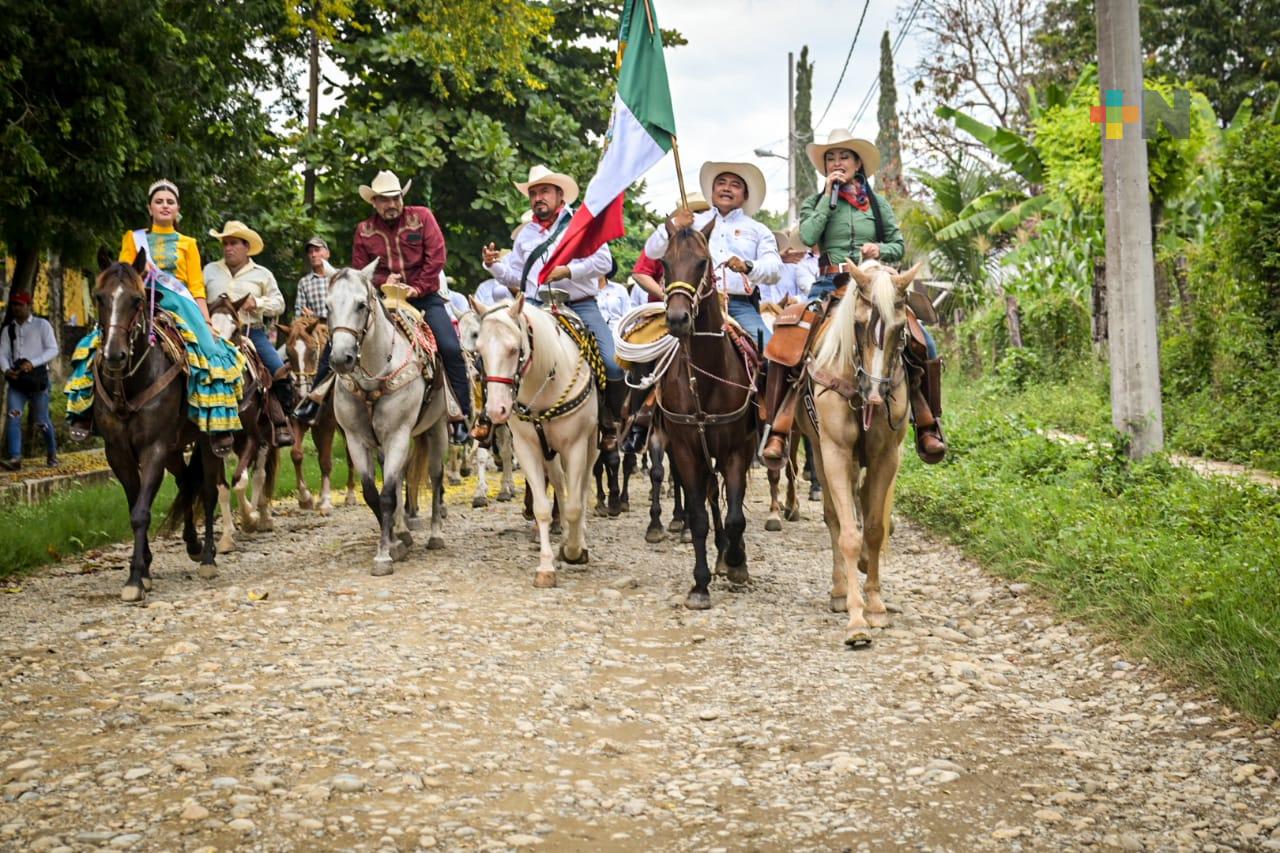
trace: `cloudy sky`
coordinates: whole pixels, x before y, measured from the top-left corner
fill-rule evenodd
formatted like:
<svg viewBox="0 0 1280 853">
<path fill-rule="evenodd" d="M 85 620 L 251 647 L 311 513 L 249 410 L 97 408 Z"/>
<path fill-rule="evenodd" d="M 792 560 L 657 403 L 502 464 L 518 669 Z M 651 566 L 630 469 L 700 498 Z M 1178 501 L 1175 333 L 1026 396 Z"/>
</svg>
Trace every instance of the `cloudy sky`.
<svg viewBox="0 0 1280 853">
<path fill-rule="evenodd" d="M 753 161 L 762 169 L 770 188 L 765 208 L 782 212 L 787 206 L 787 168 L 783 159 L 755 157 L 752 150 L 763 147 L 784 155 L 787 129 L 787 54 L 808 45 L 814 63 L 813 112 L 816 138 L 823 139 L 831 129 L 849 126 L 878 74 L 880 37 L 887 28 L 892 42 L 898 35 L 900 13 L 912 6 L 911 2 L 871 2 L 844 79 L 824 120 L 818 121 L 831 97 L 855 34 L 863 4 L 852 0 L 772 0 L 652 0 L 661 26 L 681 32 L 689 44 L 668 50 L 666 56 L 687 191 L 696 190 L 699 165 L 706 160 Z M 645 198 L 655 210 L 670 210 L 679 194 L 671 155 L 649 172 Z M 905 80 L 920 55 L 916 37 L 908 33 L 894 59 L 900 112 L 908 89 Z M 876 136 L 876 101 L 874 97 L 854 131 L 870 140 Z"/>
</svg>

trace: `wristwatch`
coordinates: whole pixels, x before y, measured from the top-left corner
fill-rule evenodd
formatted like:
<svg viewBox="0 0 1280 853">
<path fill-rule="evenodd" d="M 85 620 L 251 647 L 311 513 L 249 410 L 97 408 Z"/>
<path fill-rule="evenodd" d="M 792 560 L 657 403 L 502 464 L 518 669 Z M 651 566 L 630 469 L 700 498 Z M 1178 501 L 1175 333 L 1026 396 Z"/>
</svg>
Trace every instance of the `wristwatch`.
<svg viewBox="0 0 1280 853">
<path fill-rule="evenodd" d="M 753 262 L 749 260 L 745 260 L 744 264 L 746 268 L 746 274 L 750 274 L 754 267 Z"/>
</svg>

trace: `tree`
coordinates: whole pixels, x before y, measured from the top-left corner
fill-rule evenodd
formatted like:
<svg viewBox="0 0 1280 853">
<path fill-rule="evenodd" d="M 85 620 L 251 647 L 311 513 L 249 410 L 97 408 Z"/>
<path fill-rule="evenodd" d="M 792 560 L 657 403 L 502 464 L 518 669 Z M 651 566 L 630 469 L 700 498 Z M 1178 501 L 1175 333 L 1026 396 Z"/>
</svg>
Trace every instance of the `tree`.
<svg viewBox="0 0 1280 853">
<path fill-rule="evenodd" d="M 799 208 L 799 201 L 817 193 L 816 173 L 810 166 L 805 149 L 813 140 L 813 133 L 811 107 L 814 63 L 809 60 L 809 49 L 805 44 L 796 63 L 795 80 L 796 90 L 794 111 L 794 139 L 790 140 L 792 161 L 795 165 L 793 179 L 795 183 L 793 193 Z"/>
<path fill-rule="evenodd" d="M 887 29 L 883 34 L 880 47 L 881 53 L 879 88 L 878 121 L 879 128 L 876 143 L 881 159 L 881 164 L 875 179 L 877 188 L 889 194 L 902 194 L 905 189 L 901 176 L 902 166 L 899 138 L 899 127 L 896 104 L 896 92 L 893 69 L 893 56 L 890 46 L 889 33 Z"/>
</svg>

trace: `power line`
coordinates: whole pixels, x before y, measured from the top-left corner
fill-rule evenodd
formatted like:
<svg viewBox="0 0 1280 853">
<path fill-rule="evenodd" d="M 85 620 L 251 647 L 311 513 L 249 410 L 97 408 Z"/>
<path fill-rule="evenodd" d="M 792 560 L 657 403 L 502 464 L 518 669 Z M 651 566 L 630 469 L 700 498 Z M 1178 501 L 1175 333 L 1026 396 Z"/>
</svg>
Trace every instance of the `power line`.
<svg viewBox="0 0 1280 853">
<path fill-rule="evenodd" d="M 922 0 L 916 0 L 906 18 L 905 25 L 896 38 L 891 48 L 891 58 L 896 57 L 896 53 L 912 26 L 922 4 Z M 855 126 L 862 118 L 879 88 L 879 76 L 877 75 L 873 80 L 849 127 Z"/>
<path fill-rule="evenodd" d="M 831 96 L 821 116 L 814 126 L 820 126 L 825 119 L 840 89 L 861 31 L 862 26 L 871 0 L 866 0 L 852 41 L 843 67 Z"/>
</svg>

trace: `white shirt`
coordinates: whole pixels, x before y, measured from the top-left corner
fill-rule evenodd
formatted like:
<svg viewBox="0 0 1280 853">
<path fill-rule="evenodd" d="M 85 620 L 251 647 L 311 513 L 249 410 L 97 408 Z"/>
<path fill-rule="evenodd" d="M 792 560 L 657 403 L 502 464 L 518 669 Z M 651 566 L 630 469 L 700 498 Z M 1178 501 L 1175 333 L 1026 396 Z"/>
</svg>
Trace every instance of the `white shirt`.
<svg viewBox="0 0 1280 853">
<path fill-rule="evenodd" d="M 738 207 L 723 217 L 715 207 L 695 215 L 693 228 L 700 229 L 713 219 L 717 222 L 708 244 L 713 264 L 718 268 L 716 272 L 717 286 L 731 295 L 750 295 L 759 286 L 776 282 L 783 266 L 772 231 L 764 225 L 754 221 Z M 658 260 L 665 256 L 669 240 L 665 223 L 657 228 L 646 242 L 644 251 L 651 259 Z M 754 263 L 750 274 L 743 275 L 719 266 L 735 255 L 741 259 Z"/>
<path fill-rule="evenodd" d="M 649 299 L 649 293 L 638 284 L 633 284 L 630 290 L 630 299 L 631 307 L 634 308 L 648 303 Z"/>
<path fill-rule="evenodd" d="M 622 317 L 631 306 L 630 296 L 625 287 L 616 282 L 610 281 L 604 288 L 599 290 L 596 297 L 597 303 L 606 322 L 612 326 Z"/>
<path fill-rule="evenodd" d="M 208 302 L 212 302 L 226 292 L 233 302 L 247 295 L 253 296 L 257 306 L 251 317 L 252 325 L 262 325 L 264 315 L 279 317 L 285 311 L 285 301 L 274 276 L 269 270 L 250 259 L 233 276 L 223 259 L 204 266 L 203 274 Z"/>
<path fill-rule="evenodd" d="M 525 224 L 516 235 L 511 253 L 486 268 L 499 282 L 514 290 L 522 285 L 521 279 L 527 258 L 550 237 L 561 221 L 572 217 L 574 211 L 566 205 L 550 228 L 545 229 L 535 221 Z M 570 302 L 595 297 L 600 276 L 607 275 L 612 267 L 612 256 L 606 243 L 589 257 L 571 260 L 567 264 L 571 274 L 569 279 L 556 282 L 550 286 L 568 291 Z M 537 298 L 539 275 L 546 261 L 553 253 L 567 232 L 567 227 L 547 248 L 543 250 L 529 267 L 528 275 L 523 284 L 526 298 Z"/>
<path fill-rule="evenodd" d="M 453 291 L 449 288 L 446 276 L 442 272 L 439 277 L 440 283 L 438 293 L 445 301 L 447 310 L 452 320 L 456 322 L 462 315 L 470 311 L 470 306 L 465 295 Z"/>
<path fill-rule="evenodd" d="M 25 322 L 18 325 L 16 321 L 3 327 L 0 333 L 0 373 L 8 372 L 19 360 L 26 359 L 36 368 L 47 364 L 57 357 L 59 350 L 51 324 L 43 318 L 32 315 Z M 14 337 L 10 338 L 12 328 Z"/>
<path fill-rule="evenodd" d="M 476 301 L 483 306 L 488 307 L 503 301 L 512 299 L 512 293 L 507 287 L 495 279 L 491 278 L 483 282 L 478 286 L 474 295 Z"/>
</svg>

